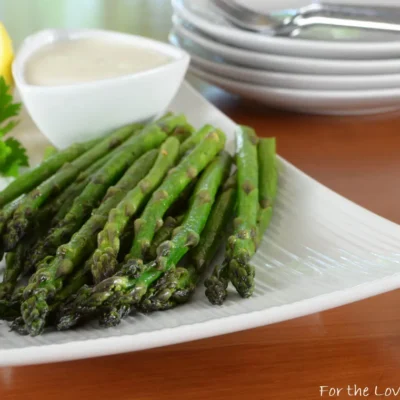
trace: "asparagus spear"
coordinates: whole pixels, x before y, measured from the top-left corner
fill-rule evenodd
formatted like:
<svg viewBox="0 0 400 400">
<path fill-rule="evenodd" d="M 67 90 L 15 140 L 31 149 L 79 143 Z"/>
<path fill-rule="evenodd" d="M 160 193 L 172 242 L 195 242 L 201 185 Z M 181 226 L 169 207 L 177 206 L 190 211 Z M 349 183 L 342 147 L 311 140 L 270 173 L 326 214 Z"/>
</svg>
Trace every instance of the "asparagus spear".
<svg viewBox="0 0 400 400">
<path fill-rule="evenodd" d="M 134 233 L 134 219 L 132 219 L 127 225 L 120 239 L 120 248 L 118 256 L 118 261 L 120 264 L 123 263 L 126 256 L 129 252 L 133 241 Z"/>
<path fill-rule="evenodd" d="M 4 252 L 4 247 L 3 240 L 2 236 L 6 228 L 8 222 L 12 217 L 14 213 L 22 199 L 22 198 L 8 204 L 1 210 L 0 211 L 0 262 L 3 258 Z"/>
<path fill-rule="evenodd" d="M 67 301 L 70 297 L 76 294 L 81 287 L 92 282 L 91 270 L 92 258 L 93 257 L 89 257 L 82 268 L 75 272 L 72 277 L 68 280 L 63 288 L 55 297 L 55 301 L 51 304 L 50 311 L 54 311 L 54 310 L 59 308 L 63 302 Z"/>
<path fill-rule="evenodd" d="M 17 283 L 19 277 L 23 269 L 24 261 L 28 254 L 32 240 L 28 241 L 24 241 L 18 244 L 17 249 L 13 252 L 7 253 L 6 258 L 6 267 L 3 276 L 3 280 L 0 284 L 0 299 L 9 299 Z"/>
<path fill-rule="evenodd" d="M 22 300 L 22 295 L 24 287 L 16 288 L 9 299 L 0 299 L 0 320 L 12 320 L 11 315 L 14 315 L 14 318 L 21 316 L 21 309 L 20 311 Z"/>
<path fill-rule="evenodd" d="M 256 245 L 258 246 L 266 229 L 269 224 L 272 214 L 272 208 L 276 196 L 277 186 L 277 173 L 275 161 L 275 139 L 260 139 L 258 145 L 259 179 L 259 201 L 260 205 L 258 214 L 257 225 L 257 240 Z M 211 277 L 206 282 L 206 294 L 211 303 L 221 305 L 227 297 L 228 275 L 228 262 L 226 261 L 221 265 L 216 267 Z M 254 270 L 254 267 L 246 266 L 247 270 Z"/>
<path fill-rule="evenodd" d="M 56 213 L 55 220 L 59 219 L 59 217 L 65 215 L 65 210 L 70 208 L 71 204 L 70 199 L 76 197 L 77 193 L 80 193 L 87 184 L 87 178 L 109 159 L 112 153 L 101 158 L 86 170 L 81 173 L 73 184 L 71 185 L 54 200 L 41 209 L 37 218 L 41 221 L 45 221 Z M 8 203 L 0 212 L 0 237 L 2 235 L 6 225 L 12 216 L 19 203 L 23 197 L 11 203 Z M 2 260 L 3 248 L 2 241 L 0 238 L 0 261 Z"/>
<path fill-rule="evenodd" d="M 257 147 L 258 139 L 255 133 L 251 128 L 246 127 L 242 127 L 238 131 L 236 136 L 237 144 L 237 150 L 236 159 L 238 171 L 238 187 L 237 216 L 234 221 L 234 231 L 232 236 L 228 240 L 229 273 L 229 277 L 239 294 L 243 297 L 249 297 L 253 293 L 254 287 L 254 279 L 255 271 L 253 266 L 248 263 L 256 251 L 257 219 L 259 204 Z"/>
<path fill-rule="evenodd" d="M 73 145 L 63 151 L 59 152 L 40 164 L 40 165 L 23 174 L 7 186 L 0 194 L 0 208 L 3 208 L 7 204 L 20 196 L 34 188 L 52 175 L 67 162 L 70 162 L 77 158 L 89 150 L 100 141 L 97 139 L 87 142 Z"/>
<path fill-rule="evenodd" d="M 193 260 L 198 269 L 204 268 L 209 265 L 217 250 L 219 243 L 216 239 L 224 236 L 223 232 L 232 216 L 232 213 L 235 205 L 236 197 L 237 174 L 235 172 L 227 181 L 210 218 L 209 223 L 210 235 L 206 231 L 204 237 L 204 243 L 194 249 Z M 228 264 L 225 260 L 222 264 L 215 266 L 212 274 L 205 282 L 206 291 L 205 294 L 212 304 L 222 304 L 227 296 L 227 289 L 229 281 L 228 272 Z"/>
<path fill-rule="evenodd" d="M 77 291 L 83 286 L 91 282 L 91 274 L 90 272 L 91 258 L 89 258 L 82 268 L 75 273 L 66 283 L 64 288 L 60 292 L 56 294 L 54 301 L 49 306 L 49 311 L 44 322 L 47 326 L 48 321 L 54 320 L 57 312 L 63 304 L 65 302 L 69 299 L 74 297 Z M 11 326 L 11 330 L 17 331 L 19 333 L 25 335 L 30 333 L 21 315 L 20 308 L 20 302 L 16 299 L 14 299 L 8 303 L 0 301 L 0 319 L 15 320 Z"/>
<path fill-rule="evenodd" d="M 75 199 L 79 197 L 80 195 L 85 189 L 89 183 L 89 180 L 87 180 L 82 182 L 74 184 L 70 189 L 65 191 L 52 202 L 48 206 L 50 207 L 47 209 L 41 209 L 40 214 L 44 213 L 48 213 L 51 220 L 51 227 L 53 228 L 59 225 L 70 211 L 73 206 Z M 40 259 L 36 260 L 40 262 Z M 35 262 L 32 264 L 35 265 Z"/>
<path fill-rule="evenodd" d="M 79 174 L 83 170 L 89 166 L 112 149 L 117 147 L 129 137 L 140 125 L 135 124 L 118 130 L 112 134 L 88 151 L 70 163 L 65 165 L 54 175 L 49 179 L 41 184 L 24 197 L 13 214 L 13 218 L 7 223 L 7 231 L 3 238 L 4 246 L 7 251 L 12 251 L 18 243 L 26 234 L 31 223 L 35 218 L 40 207 L 44 205 L 47 200 L 61 191 L 73 181 Z"/>
<path fill-rule="evenodd" d="M 146 127 L 140 134 L 136 135 L 127 141 L 125 145 L 101 168 L 92 177 L 80 195 L 76 197 L 71 208 L 63 219 L 52 231 L 46 239 L 36 259 L 39 261 L 43 254 L 54 255 L 58 247 L 68 241 L 71 237 L 82 225 L 104 195 L 108 187 L 117 181 L 127 168 L 140 156 L 147 151 L 160 145 L 167 138 L 167 133 L 171 133 L 175 127 L 184 121 L 182 116 L 173 116 L 155 123 Z M 160 127 L 162 123 L 162 130 Z"/>
<path fill-rule="evenodd" d="M 276 165 L 276 143 L 275 138 L 263 138 L 259 140 L 258 149 L 259 177 L 259 200 L 260 206 L 258 216 L 258 225 L 257 248 L 270 222 L 272 216 L 273 206 L 276 197 L 278 176 Z"/>
<path fill-rule="evenodd" d="M 6 298 L 10 297 L 14 289 L 21 274 L 25 275 L 32 270 L 32 266 L 31 262 L 35 259 L 35 246 L 41 243 L 44 236 L 48 231 L 50 227 L 52 219 L 51 218 L 58 206 L 62 209 L 65 203 L 71 202 L 73 198 L 67 198 L 64 194 L 66 191 L 40 211 L 37 218 L 34 222 L 34 226 L 28 235 L 19 242 L 16 248 L 13 252 L 7 253 L 6 262 L 6 268 L 3 277 L 3 281 L 0 285 L 0 299 Z M 45 253 L 40 260 L 46 257 Z"/>
<path fill-rule="evenodd" d="M 90 257 L 81 269 L 78 270 L 66 283 L 62 290 L 56 294 L 54 301 L 49 306 L 49 311 L 45 318 L 44 326 L 48 324 L 48 321 L 54 322 L 61 307 L 66 303 L 75 297 L 77 292 L 83 287 L 92 282 L 91 269 L 92 259 Z M 14 321 L 11 328 L 17 331 L 21 334 L 29 334 L 29 330 L 22 317 L 18 321 Z"/>
<path fill-rule="evenodd" d="M 118 182 L 115 187 L 110 187 L 102 201 L 99 211 L 103 208 L 107 208 L 107 202 L 109 198 L 116 195 L 121 198 L 134 186 L 139 182 L 141 178 L 148 170 L 152 165 L 156 159 L 158 151 L 154 149 L 144 154 L 138 161 L 133 164 L 130 168 Z M 98 213 L 97 209 L 94 213 Z"/>
<path fill-rule="evenodd" d="M 187 139 L 191 137 L 194 131 L 194 128 L 188 123 L 183 124 L 185 125 L 181 125 L 176 128 L 173 132 L 171 136 L 176 137 L 179 141 L 181 143 L 185 142 Z"/>
<path fill-rule="evenodd" d="M 37 230 L 34 230 L 35 240 L 30 247 L 30 256 L 25 259 L 23 263 L 23 275 L 26 275 L 35 270 L 36 268 L 45 257 L 54 255 L 54 253 L 46 253 L 46 237 L 51 232 L 51 228 L 55 226 L 57 222 L 67 214 L 75 198 L 85 188 L 85 182 L 82 182 L 73 186 L 73 190 L 68 190 L 64 192 L 49 204 L 39 211 L 36 221 L 44 221 L 46 228 L 39 234 Z M 27 239 L 24 237 L 17 246 L 17 249 Z M 27 237 L 33 234 L 31 232 Z"/>
<path fill-rule="evenodd" d="M 207 298 L 213 305 L 222 305 L 226 299 L 228 294 L 227 290 L 229 282 L 229 262 L 226 258 L 222 264 L 216 265 L 210 277 L 206 279 L 205 284 L 206 289 L 205 293 Z"/>
<path fill-rule="evenodd" d="M 0 299 L 0 320 L 2 320 L 11 321 L 20 316 L 20 302 L 16 301 L 12 301 L 3 299 Z"/>
<path fill-rule="evenodd" d="M 184 155 L 189 151 L 195 148 L 198 144 L 202 142 L 208 134 L 216 130 L 215 129 L 214 127 L 210 125 L 205 125 L 198 131 L 185 140 L 182 144 L 180 150 L 180 156 Z"/>
<path fill-rule="evenodd" d="M 257 235 L 255 243 L 257 248 L 269 223 L 272 215 L 272 208 L 276 196 L 277 186 L 277 177 L 275 147 L 275 139 L 260 139 L 258 145 L 259 181 L 259 209 L 257 219 Z M 244 285 L 244 297 L 251 295 L 252 289 L 248 292 L 249 285 L 253 285 L 254 267 L 245 262 L 241 266 L 236 260 L 232 260 L 230 265 L 228 257 L 223 264 L 216 267 L 212 275 L 206 282 L 206 294 L 212 304 L 222 304 L 226 298 L 227 294 L 228 278 L 232 263 L 236 266 L 240 265 L 236 271 L 240 274 L 243 281 L 237 284 Z M 248 255 L 249 259 L 252 256 Z"/>
<path fill-rule="evenodd" d="M 159 245 L 165 241 L 170 239 L 175 228 L 179 226 L 183 220 L 185 214 L 183 214 L 176 217 L 168 216 L 165 221 L 163 225 L 156 233 L 150 247 L 149 252 L 149 260 L 154 260 L 157 256 L 157 249 Z"/>
<path fill-rule="evenodd" d="M 146 311 L 152 311 L 168 309 L 189 299 L 190 295 L 194 292 L 198 281 L 203 272 L 211 263 L 220 245 L 232 215 L 236 197 L 236 173 L 228 178 L 218 196 L 213 207 L 206 225 L 202 233 L 199 244 L 191 251 L 189 256 L 190 262 L 194 265 L 187 268 L 180 268 L 170 271 L 157 281 L 155 285 L 149 290 L 141 304 L 141 308 Z M 216 288 L 214 282 L 206 281 L 207 290 L 206 293 L 213 292 Z"/>
<path fill-rule="evenodd" d="M 108 221 L 103 230 L 98 234 L 98 247 L 93 256 L 92 272 L 95 282 L 99 283 L 102 280 L 114 274 L 118 263 L 117 259 L 120 247 L 120 243 L 119 239 L 131 218 L 135 215 L 149 195 L 157 188 L 167 173 L 169 169 L 173 166 L 178 155 L 179 147 L 179 140 L 174 137 L 170 137 L 161 147 L 156 161 L 152 169 L 135 188 L 131 190 L 123 200 L 109 214 Z"/>
<path fill-rule="evenodd" d="M 157 249 L 157 265 L 159 269 L 165 271 L 175 267 L 181 258 L 187 253 L 188 249 L 197 246 L 200 240 L 200 235 L 206 224 L 216 197 L 219 187 L 229 172 L 232 161 L 231 157 L 227 152 L 222 152 L 207 168 L 199 179 L 190 202 L 189 208 L 181 226 L 175 229 L 171 240 L 163 242 Z"/>
<path fill-rule="evenodd" d="M 78 183 L 85 182 L 91 177 L 91 175 L 98 171 L 101 167 L 105 165 L 105 163 L 109 161 L 119 149 L 119 147 L 115 148 L 107 154 L 102 157 L 101 157 L 86 169 L 81 172 L 76 179 L 74 183 Z M 134 136 L 140 133 L 141 132 L 140 128 L 136 129 L 133 133 Z M 71 186 L 66 189 L 68 189 L 72 186 L 74 185 L 72 184 Z"/>
<path fill-rule="evenodd" d="M 196 285 L 199 278 L 199 274 L 193 266 L 187 267 L 189 268 L 177 267 L 176 269 L 168 271 L 160 278 L 155 283 L 148 291 L 139 306 L 140 310 L 144 312 L 159 311 L 167 310 L 173 308 L 179 304 L 182 304 L 188 301 L 195 291 Z M 101 321 L 102 325 L 105 325 L 105 321 Z"/>
<path fill-rule="evenodd" d="M 20 259 L 19 255 L 20 251 L 16 252 L 7 253 L 5 258 L 6 266 L 3 276 L 3 281 L 0 285 L 0 299 L 7 299 L 12 292 L 14 288 L 14 284 L 17 280 L 19 275 L 15 273 L 15 266 L 19 263 Z"/>
<path fill-rule="evenodd" d="M 157 260 L 138 269 L 127 263 L 116 275 L 103 281 L 91 290 L 78 297 L 75 306 L 70 309 L 68 314 L 64 314 L 57 328 L 65 329 L 77 321 L 80 315 L 91 314 L 102 309 L 106 310 L 102 318 L 103 323 L 108 326 L 115 325 L 119 321 L 118 317 L 126 315 L 131 307 L 138 304 L 146 293 L 150 285 L 166 272 L 175 268 L 180 259 L 186 254 L 189 249 L 197 245 L 209 215 L 219 187 L 224 178 L 228 173 L 231 163 L 231 158 L 227 153 L 223 153 L 210 164 L 200 178 L 191 199 L 189 209 L 181 226 L 175 229 L 172 239 L 161 244 L 157 251 L 158 255 Z"/>
<path fill-rule="evenodd" d="M 24 291 L 24 302 L 21 306 L 21 314 L 31 335 L 36 335 L 42 332 L 49 308 L 47 302 L 52 299 L 62 288 L 65 280 L 96 248 L 96 237 L 107 221 L 108 214 L 124 197 L 129 189 L 136 186 L 141 179 L 148 173 L 154 163 L 157 154 L 155 150 L 143 155 L 125 174 L 116 186 L 109 188 L 104 200 L 100 206 L 73 237 L 68 243 L 59 247 L 55 256 L 44 260 L 46 264 L 39 268 L 31 278 L 28 285 Z M 127 186 L 130 181 L 130 187 L 126 190 Z"/>
<path fill-rule="evenodd" d="M 180 214 L 184 213 L 188 206 L 189 200 L 193 192 L 193 190 L 197 183 L 198 179 L 198 177 L 196 177 L 196 178 L 192 180 L 180 194 L 178 197 L 171 206 L 170 206 L 165 214 L 166 217 L 172 216 L 176 216 Z"/>
<path fill-rule="evenodd" d="M 162 224 L 162 219 L 165 213 L 178 197 L 181 192 L 187 187 L 191 180 L 195 179 L 198 175 L 224 147 L 226 138 L 222 132 L 213 131 L 212 133 L 208 134 L 202 142 L 185 158 L 180 162 L 176 168 L 172 169 L 159 188 L 154 192 L 141 217 L 135 221 L 135 237 L 129 257 L 133 259 L 143 260 L 151 244 L 155 232 Z"/>
<path fill-rule="evenodd" d="M 163 274 L 167 273 L 166 282 L 162 282 L 160 290 L 164 290 L 161 299 L 166 300 L 165 291 L 169 292 L 172 287 L 182 302 L 189 297 L 195 286 L 197 273 L 192 269 L 188 270 L 180 269 L 174 274 L 177 264 L 189 250 L 199 244 L 201 234 L 206 224 L 215 200 L 219 187 L 229 172 L 232 160 L 228 153 L 224 152 L 211 163 L 200 178 L 191 199 L 188 211 L 181 226 L 175 229 L 171 239 L 164 242 L 158 247 L 156 265 L 150 264 L 150 268 L 146 268 L 135 280 L 134 287 L 129 289 L 129 294 L 131 305 L 138 305 L 149 290 L 150 286 L 160 278 Z M 109 302 L 108 307 L 111 311 L 103 313 L 102 318 L 103 325 L 107 326 L 109 320 L 111 326 L 116 323 L 115 315 L 119 308 L 118 295 Z M 126 307 L 126 299 L 123 295 L 122 305 L 124 310 Z M 121 275 L 125 272 L 122 268 Z M 168 289 L 163 289 L 168 285 Z"/>
<path fill-rule="evenodd" d="M 71 205 L 70 198 L 75 198 L 77 194 L 81 192 L 86 185 L 88 176 L 97 170 L 100 166 L 106 162 L 110 155 L 106 155 L 97 161 L 85 171 L 80 174 L 75 182 L 71 185 L 54 200 L 41 209 L 37 218 L 41 221 L 45 221 L 53 216 L 57 212 L 55 220 L 59 219 L 62 215 L 62 218 Z M 0 212 L 0 237 L 2 235 L 7 223 L 9 221 L 22 198 L 6 205 Z M 0 261 L 2 260 L 3 248 L 2 241 L 0 238 Z"/>
<path fill-rule="evenodd" d="M 55 225 L 62 220 L 69 210 L 73 202 L 71 200 L 81 193 L 89 182 L 91 175 L 95 173 L 108 162 L 118 149 L 118 148 L 98 160 L 84 171 L 80 173 L 75 182 L 69 186 L 53 201 L 52 201 L 41 209 L 40 214 L 45 214 L 48 218 L 52 218 L 52 222 L 51 225 Z"/>
<path fill-rule="evenodd" d="M 46 222 L 44 221 L 49 221 L 49 228 L 57 225 L 66 215 L 69 211 L 75 199 L 84 189 L 87 185 L 92 174 L 94 173 L 110 159 L 116 150 L 115 150 L 99 160 L 78 176 L 77 180 L 52 201 L 39 210 L 37 220 L 41 221 L 39 225 Z M 49 232 L 47 230 L 42 232 L 43 234 L 39 236 L 33 245 L 30 251 L 30 257 L 25 260 L 23 267 L 23 274 L 25 275 L 36 268 L 40 261 L 50 254 L 46 250 L 46 238 L 45 234 Z"/>
<path fill-rule="evenodd" d="M 228 178 L 218 196 L 203 233 L 199 244 L 191 253 L 191 259 L 197 271 L 201 271 L 210 264 L 216 253 L 221 243 L 228 225 L 232 217 L 236 199 L 236 186 L 237 178 L 235 173 Z"/>
<path fill-rule="evenodd" d="M 3 234 L 6 227 L 7 223 L 13 215 L 16 209 L 22 200 L 23 198 L 22 196 L 21 198 L 13 202 L 8 204 L 1 210 L 0 211 L 0 235 L 2 235 Z"/>
</svg>

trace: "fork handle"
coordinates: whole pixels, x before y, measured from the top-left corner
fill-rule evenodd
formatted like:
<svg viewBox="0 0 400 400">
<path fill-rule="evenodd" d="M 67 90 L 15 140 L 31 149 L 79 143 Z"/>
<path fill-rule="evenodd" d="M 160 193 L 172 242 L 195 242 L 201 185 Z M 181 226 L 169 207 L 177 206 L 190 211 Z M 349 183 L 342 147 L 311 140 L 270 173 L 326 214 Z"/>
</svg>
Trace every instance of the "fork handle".
<svg viewBox="0 0 400 400">
<path fill-rule="evenodd" d="M 323 10 L 337 16 L 359 17 L 374 18 L 378 19 L 383 22 L 393 21 L 396 17 L 398 22 L 400 18 L 400 7 L 380 6 L 375 7 L 359 5 L 354 5 L 335 3 L 321 3 L 316 3 L 319 7 L 320 10 Z"/>
<path fill-rule="evenodd" d="M 346 20 L 370 21 L 375 22 L 400 24 L 400 8 L 390 7 L 373 7 L 353 5 L 317 3 L 312 3 L 314 4 L 300 8 L 297 14 L 302 16 L 304 18 L 309 18 L 319 16 L 329 18 L 338 18 Z"/>
<path fill-rule="evenodd" d="M 336 4 L 319 4 L 317 3 L 300 9 L 298 14 L 294 16 L 287 28 L 294 29 L 314 25 L 326 25 L 344 27 L 360 28 L 364 29 L 395 32 L 400 32 L 400 8 L 378 7 L 374 8 L 363 6 L 352 6 Z"/>
</svg>

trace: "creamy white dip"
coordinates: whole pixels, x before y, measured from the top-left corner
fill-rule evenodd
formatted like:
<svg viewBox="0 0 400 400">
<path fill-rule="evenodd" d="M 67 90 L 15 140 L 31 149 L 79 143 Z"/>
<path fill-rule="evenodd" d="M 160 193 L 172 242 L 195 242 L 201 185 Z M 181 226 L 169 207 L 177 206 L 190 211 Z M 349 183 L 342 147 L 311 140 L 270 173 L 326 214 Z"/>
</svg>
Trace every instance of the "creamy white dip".
<svg viewBox="0 0 400 400">
<path fill-rule="evenodd" d="M 94 38 L 84 38 L 80 39 L 59 41 L 43 47 L 32 55 L 27 61 L 25 67 L 25 78 L 28 84 L 44 86 L 66 85 L 112 78 L 133 74 L 147 70 L 169 63 L 171 58 L 163 54 L 144 48 L 125 43 L 111 41 Z"/>
</svg>

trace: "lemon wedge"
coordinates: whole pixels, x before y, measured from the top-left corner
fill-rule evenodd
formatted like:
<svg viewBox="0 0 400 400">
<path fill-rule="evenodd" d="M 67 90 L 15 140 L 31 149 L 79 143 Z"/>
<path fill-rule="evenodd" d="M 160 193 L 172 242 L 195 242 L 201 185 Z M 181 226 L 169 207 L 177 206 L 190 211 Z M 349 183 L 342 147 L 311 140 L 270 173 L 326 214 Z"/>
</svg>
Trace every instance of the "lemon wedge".
<svg viewBox="0 0 400 400">
<path fill-rule="evenodd" d="M 7 84 L 12 88 L 13 82 L 11 68 L 14 56 L 12 45 L 12 42 L 8 33 L 3 24 L 0 21 L 0 76 L 3 76 Z"/>
</svg>

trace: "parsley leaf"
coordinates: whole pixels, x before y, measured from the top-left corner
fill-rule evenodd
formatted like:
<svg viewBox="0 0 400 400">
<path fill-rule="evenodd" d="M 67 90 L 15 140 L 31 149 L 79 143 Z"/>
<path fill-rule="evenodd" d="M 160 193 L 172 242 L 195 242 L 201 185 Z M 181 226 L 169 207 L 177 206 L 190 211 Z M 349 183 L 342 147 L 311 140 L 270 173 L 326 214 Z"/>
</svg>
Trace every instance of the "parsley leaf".
<svg viewBox="0 0 400 400">
<path fill-rule="evenodd" d="M 14 138 L 7 138 L 6 140 L 2 140 L 18 123 L 18 121 L 14 119 L 10 120 L 10 118 L 18 117 L 22 104 L 13 102 L 13 98 L 10 93 L 10 89 L 6 83 L 3 77 L 0 77 L 0 174 L 7 177 L 11 176 L 16 177 L 19 173 L 19 168 L 25 166 L 29 166 L 26 150 L 18 140 Z"/>
<path fill-rule="evenodd" d="M 6 161 L 8 157 L 11 153 L 12 151 L 4 142 L 0 140 L 0 171 L 3 164 L 4 166 L 6 162 Z"/>
<path fill-rule="evenodd" d="M 21 143 L 14 138 L 8 138 L 4 143 L 7 147 L 9 151 L 8 156 L 6 156 L 4 164 L 0 164 L 0 173 L 7 177 L 14 176 L 12 177 L 17 177 L 19 172 L 19 168 L 23 166 L 29 166 L 28 158 L 26 154 L 26 150 L 21 144 Z"/>
</svg>

